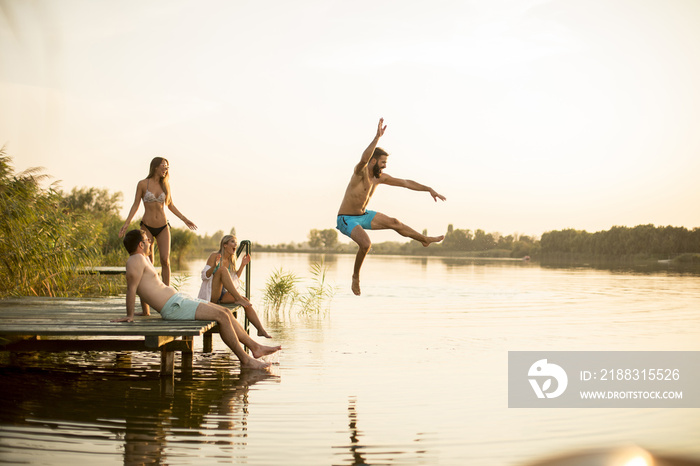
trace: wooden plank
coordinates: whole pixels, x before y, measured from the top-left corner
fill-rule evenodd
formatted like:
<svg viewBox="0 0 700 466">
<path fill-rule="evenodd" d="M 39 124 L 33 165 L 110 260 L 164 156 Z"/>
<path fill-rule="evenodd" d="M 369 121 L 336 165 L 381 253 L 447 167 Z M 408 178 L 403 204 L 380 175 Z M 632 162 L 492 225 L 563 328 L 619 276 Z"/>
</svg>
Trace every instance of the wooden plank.
<svg viewBox="0 0 700 466">
<path fill-rule="evenodd" d="M 18 325 L 22 324 L 27 325 L 55 325 L 59 323 L 63 325 L 70 324 L 78 326 L 100 326 L 112 328 L 121 327 L 143 327 L 152 328 L 160 327 L 164 328 L 180 326 L 191 327 L 198 325 L 203 325 L 211 321 L 195 320 L 180 320 L 168 321 L 164 320 L 159 317 L 154 319 L 148 318 L 135 317 L 133 322 L 113 322 L 107 319 L 82 319 L 64 318 L 60 316 L 48 317 L 29 316 L 25 318 L 14 316 L 0 316 L 0 325 Z"/>
<path fill-rule="evenodd" d="M 118 298 L 77 300 L 72 298 L 12 298 L 0 300 L 0 335 L 18 335 L 81 336 L 85 335 L 106 336 L 198 336 L 214 327 L 216 323 L 212 321 L 164 321 L 157 312 L 150 316 L 137 316 L 132 323 L 114 323 L 110 320 L 124 315 L 124 300 Z"/>
<path fill-rule="evenodd" d="M 26 325 L 49 326 L 63 325 L 67 326 L 71 325 L 79 327 L 101 327 L 113 329 L 121 327 L 126 328 L 173 328 L 177 327 L 192 328 L 199 326 L 204 326 L 209 322 L 214 321 L 192 320 L 168 321 L 160 319 L 141 319 L 137 318 L 132 322 L 128 323 L 122 322 L 111 322 L 108 320 L 82 320 L 57 318 L 28 318 L 24 319 L 12 317 L 6 318 L 0 317 L 0 325 L 5 326 Z"/>
<path fill-rule="evenodd" d="M 106 309 L 107 307 L 124 309 L 125 303 L 124 298 L 72 298 L 50 297 L 22 297 L 20 298 L 7 298 L 0 300 L 0 308 L 17 307 L 21 308 L 38 307 L 48 307 L 53 308 L 57 307 L 76 308 L 92 307 L 97 310 L 102 309 Z"/>
<path fill-rule="evenodd" d="M 101 274 L 118 275 L 116 274 L 125 275 L 126 273 L 126 267 L 115 267 L 98 266 L 94 267 L 81 267 L 77 269 L 78 273 L 83 274 Z"/>
<path fill-rule="evenodd" d="M 50 352 L 75 351 L 143 351 L 147 350 L 143 340 L 42 340 L 23 340 L 0 346 L 0 350 L 14 352 L 31 352 L 35 351 Z"/>
<path fill-rule="evenodd" d="M 146 347 L 151 348 L 158 348 L 174 340 L 176 338 L 172 336 L 145 336 L 145 343 Z"/>
<path fill-rule="evenodd" d="M 137 319 L 130 323 L 118 322 L 113 322 L 101 320 L 97 321 L 62 319 L 4 319 L 0 318 L 0 326 L 25 325 L 50 326 L 58 326 L 56 325 L 83 327 L 102 327 L 106 329 L 117 329 L 121 327 L 125 329 L 138 328 L 194 328 L 202 326 L 207 326 L 211 321 L 184 320 L 174 321 L 166 321 L 161 319 L 151 320 L 143 320 Z"/>
<path fill-rule="evenodd" d="M 48 352 L 79 351 L 111 352 L 118 351 L 157 351 L 162 348 L 147 346 L 144 340 L 95 340 L 73 339 L 71 340 L 25 340 L 9 343 L 0 347 L 0 351 L 21 352 L 31 352 L 35 351 Z M 192 347 L 191 342 L 180 340 L 175 340 L 166 343 L 164 346 L 173 351 L 189 351 L 191 355 Z"/>
<path fill-rule="evenodd" d="M 126 275 L 126 267 L 112 266 L 95 266 L 93 267 L 81 267 L 77 269 L 78 273 L 85 274 L 96 274 L 119 275 Z M 155 268 L 159 274 L 161 271 L 161 267 L 155 267 Z"/>
<path fill-rule="evenodd" d="M 59 336 L 142 336 L 146 337 L 169 336 L 199 336 L 214 327 L 217 323 L 204 321 L 200 324 L 194 320 L 194 325 L 181 325 L 169 327 L 141 325 L 128 326 L 123 324 L 119 327 L 108 327 L 100 325 L 71 325 L 62 327 L 60 323 L 43 325 L 39 324 L 33 325 L 18 324 L 10 325 L 0 324 L 0 335 L 36 335 Z"/>
</svg>

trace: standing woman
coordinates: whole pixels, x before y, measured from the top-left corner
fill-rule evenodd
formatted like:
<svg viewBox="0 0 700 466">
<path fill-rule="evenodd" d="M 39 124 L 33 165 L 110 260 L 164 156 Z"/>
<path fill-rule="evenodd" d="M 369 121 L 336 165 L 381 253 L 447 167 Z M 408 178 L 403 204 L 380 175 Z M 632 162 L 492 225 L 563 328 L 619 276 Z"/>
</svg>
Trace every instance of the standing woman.
<svg viewBox="0 0 700 466">
<path fill-rule="evenodd" d="M 119 233 L 119 237 L 123 237 L 131 221 L 139 207 L 140 202 L 143 201 L 145 211 L 140 224 L 142 229 L 151 241 L 149 253 L 149 257 L 152 263 L 154 262 L 154 242 L 158 245 L 162 274 L 162 282 L 168 286 L 170 282 L 170 246 L 171 242 L 170 227 L 165 215 L 164 206 L 166 206 L 192 230 L 196 230 L 196 225 L 180 213 L 172 202 L 169 183 L 169 162 L 163 157 L 154 157 L 151 162 L 148 177 L 138 182 L 134 202 L 127 218 Z"/>
</svg>

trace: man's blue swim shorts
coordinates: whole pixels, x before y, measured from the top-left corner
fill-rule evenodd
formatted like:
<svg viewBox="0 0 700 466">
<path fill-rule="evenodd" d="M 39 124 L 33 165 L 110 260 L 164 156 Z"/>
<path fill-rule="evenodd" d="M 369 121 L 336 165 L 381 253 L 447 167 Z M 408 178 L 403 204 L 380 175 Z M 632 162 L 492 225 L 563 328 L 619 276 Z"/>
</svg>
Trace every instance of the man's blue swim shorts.
<svg viewBox="0 0 700 466">
<path fill-rule="evenodd" d="M 358 225 L 367 230 L 371 230 L 371 223 L 376 213 L 375 211 L 368 210 L 362 215 L 338 215 L 337 220 L 337 229 L 350 238 L 352 230 Z"/>
<path fill-rule="evenodd" d="M 195 313 L 197 308 L 200 303 L 206 303 L 207 301 L 195 298 L 192 298 L 182 293 L 176 293 L 167 301 L 160 313 L 164 320 L 195 320 Z"/>
</svg>

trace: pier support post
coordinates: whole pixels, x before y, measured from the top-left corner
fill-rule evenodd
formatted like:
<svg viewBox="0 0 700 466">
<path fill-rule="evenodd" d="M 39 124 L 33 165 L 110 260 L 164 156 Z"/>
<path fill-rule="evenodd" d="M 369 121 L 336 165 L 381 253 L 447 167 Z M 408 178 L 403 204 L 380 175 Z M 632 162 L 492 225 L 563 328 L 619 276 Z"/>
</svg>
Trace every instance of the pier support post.
<svg viewBox="0 0 700 466">
<path fill-rule="evenodd" d="M 163 349 L 161 352 L 161 363 L 160 374 L 162 378 L 166 376 L 173 377 L 174 375 L 174 366 L 175 352 L 171 350 L 167 350 Z"/>
<path fill-rule="evenodd" d="M 181 362 L 183 375 L 191 375 L 193 368 L 193 348 L 194 338 L 191 336 L 181 337 L 186 346 L 181 352 Z"/>
<path fill-rule="evenodd" d="M 203 334 L 203 352 L 206 353 L 212 353 L 213 351 L 213 332 L 211 331 L 207 331 L 207 332 Z"/>
</svg>

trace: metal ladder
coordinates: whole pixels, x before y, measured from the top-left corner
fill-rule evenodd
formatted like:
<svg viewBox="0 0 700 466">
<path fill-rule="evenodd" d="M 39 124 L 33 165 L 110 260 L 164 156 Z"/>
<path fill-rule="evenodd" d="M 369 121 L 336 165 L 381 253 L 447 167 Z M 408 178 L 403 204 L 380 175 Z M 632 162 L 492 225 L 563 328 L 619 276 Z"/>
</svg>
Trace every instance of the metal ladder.
<svg viewBox="0 0 700 466">
<path fill-rule="evenodd" d="M 251 263 L 248 263 L 245 268 L 245 296 L 249 301 L 251 298 Z M 236 257 L 239 257 L 243 250 L 246 254 L 250 255 L 252 248 L 252 243 L 248 240 L 242 240 L 239 245 L 236 252 Z M 250 323 L 247 317 L 244 312 L 244 328 L 246 333 L 250 333 L 249 330 Z"/>
</svg>

